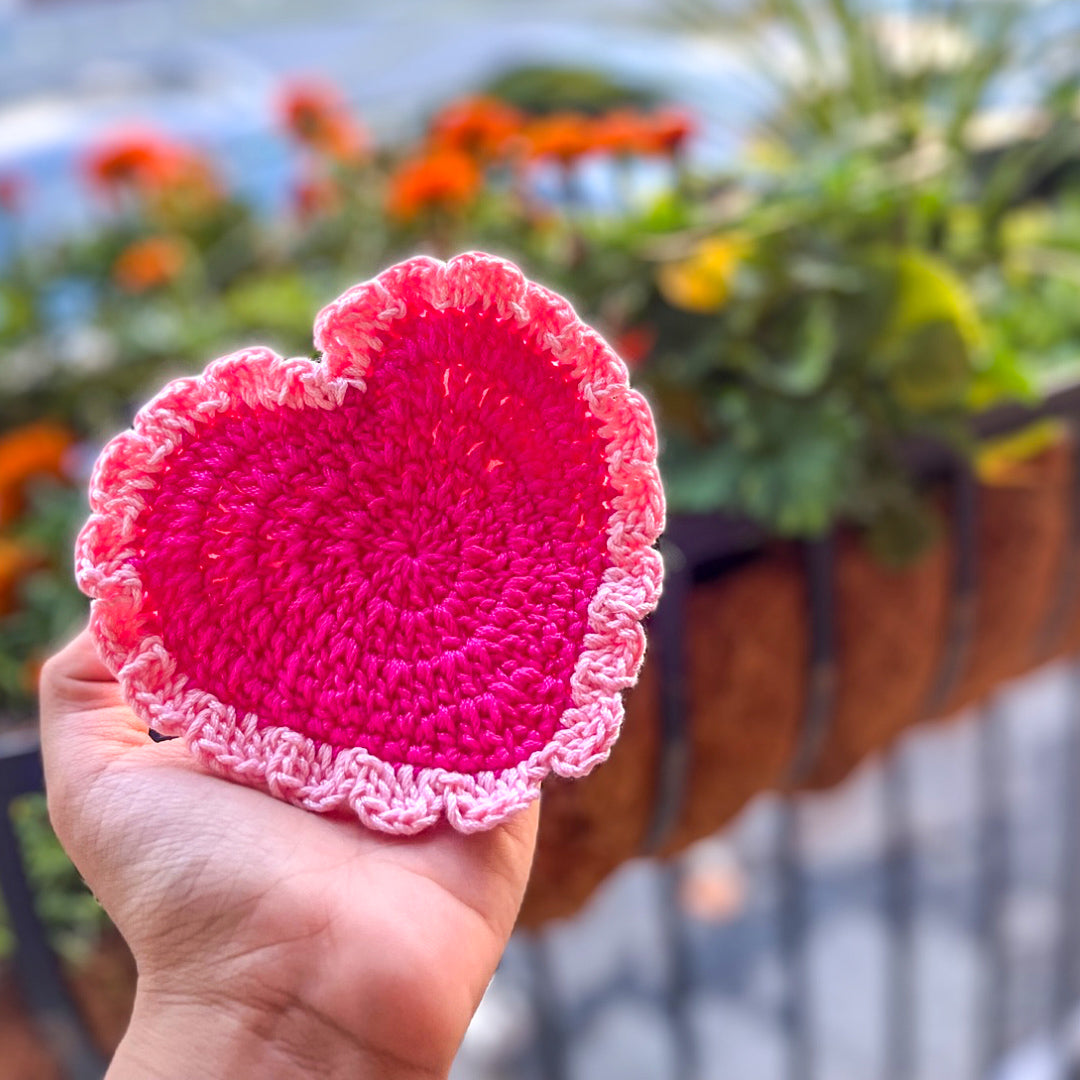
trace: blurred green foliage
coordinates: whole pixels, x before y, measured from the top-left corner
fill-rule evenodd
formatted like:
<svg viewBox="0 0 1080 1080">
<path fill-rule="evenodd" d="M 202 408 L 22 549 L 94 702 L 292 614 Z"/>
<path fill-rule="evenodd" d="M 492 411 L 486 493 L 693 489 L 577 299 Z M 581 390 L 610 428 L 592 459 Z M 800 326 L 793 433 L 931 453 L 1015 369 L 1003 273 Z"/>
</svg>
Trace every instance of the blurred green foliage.
<svg viewBox="0 0 1080 1080">
<path fill-rule="evenodd" d="M 28 880 L 34 893 L 38 914 L 45 926 L 53 946 L 63 959 L 76 964 L 85 958 L 94 942 L 108 924 L 106 915 L 64 852 L 49 825 L 44 795 L 31 795 L 15 800 L 11 809 L 14 826 L 24 857 Z M 7 928 L 0 924 L 0 957 L 10 946 Z"/>
<path fill-rule="evenodd" d="M 628 107 L 644 107 L 656 104 L 657 93 L 639 87 L 628 85 L 596 69 L 543 65 L 528 65 L 513 68 L 491 79 L 484 87 L 484 92 L 531 114 L 540 115 L 564 111 L 575 111 L 587 114 L 600 114 L 614 109 Z"/>
</svg>

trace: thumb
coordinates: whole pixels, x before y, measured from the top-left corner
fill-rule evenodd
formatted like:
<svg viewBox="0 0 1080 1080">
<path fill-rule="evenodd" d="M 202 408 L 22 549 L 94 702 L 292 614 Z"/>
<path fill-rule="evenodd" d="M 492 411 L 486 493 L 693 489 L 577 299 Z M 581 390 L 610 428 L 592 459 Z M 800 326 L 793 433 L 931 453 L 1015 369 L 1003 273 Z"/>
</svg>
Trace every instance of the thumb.
<svg viewBox="0 0 1080 1080">
<path fill-rule="evenodd" d="M 54 796 L 64 803 L 68 792 L 83 790 L 92 783 L 121 755 L 147 743 L 147 728 L 125 703 L 119 685 L 99 657 L 90 632 L 85 629 L 43 665 L 40 681 L 40 707 L 42 755 L 47 789 L 52 803 Z"/>
</svg>

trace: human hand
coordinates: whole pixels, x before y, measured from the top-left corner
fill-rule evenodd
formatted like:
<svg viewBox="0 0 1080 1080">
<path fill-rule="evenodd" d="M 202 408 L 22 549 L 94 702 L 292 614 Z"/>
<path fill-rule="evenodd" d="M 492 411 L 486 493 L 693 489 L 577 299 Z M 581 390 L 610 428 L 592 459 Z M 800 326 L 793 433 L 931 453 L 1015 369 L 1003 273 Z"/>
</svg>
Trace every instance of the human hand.
<svg viewBox="0 0 1080 1080">
<path fill-rule="evenodd" d="M 414 838 L 395 838 L 366 830 L 355 821 L 316 815 L 205 772 L 178 742 L 153 743 L 98 656 L 86 630 L 44 665 L 41 687 L 42 744 L 50 815 L 60 841 L 131 947 L 139 970 L 133 1020 L 108 1072 L 113 1080 L 230 1077 L 443 1078 L 508 940 L 526 884 L 536 837 L 538 803 L 492 831 L 465 836 L 442 824 Z"/>
</svg>

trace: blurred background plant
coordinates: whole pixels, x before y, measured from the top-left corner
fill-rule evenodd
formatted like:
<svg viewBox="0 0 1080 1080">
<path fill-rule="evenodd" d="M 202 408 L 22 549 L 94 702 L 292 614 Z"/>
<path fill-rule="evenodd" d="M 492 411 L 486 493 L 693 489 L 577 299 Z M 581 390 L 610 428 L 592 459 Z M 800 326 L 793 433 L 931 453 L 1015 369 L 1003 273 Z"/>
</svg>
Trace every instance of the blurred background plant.
<svg viewBox="0 0 1080 1080">
<path fill-rule="evenodd" d="M 473 247 L 496 251 L 564 293 L 608 335 L 659 412 L 670 509 L 746 515 L 775 537 L 815 537 L 840 521 L 863 529 L 879 558 L 897 564 L 915 559 L 935 539 L 927 494 L 903 464 L 906 441 L 930 438 L 977 457 L 971 417 L 1005 399 L 1034 400 L 1075 373 L 1080 329 L 1079 49 L 1047 16 L 1054 5 L 940 2 L 882 14 L 851 0 L 756 0 L 736 5 L 680 0 L 667 15 L 700 34 L 737 42 L 767 85 L 767 104 L 744 153 L 722 173 L 700 167 L 693 153 L 695 116 L 598 71 L 529 66 L 433 110 L 419 140 L 378 144 L 338 90 L 322 79 L 296 79 L 279 92 L 277 118 L 296 155 L 288 213 L 268 216 L 229 186 L 226 169 L 208 151 L 166 131 L 141 126 L 105 131 L 76 166 L 98 209 L 91 227 L 44 242 L 23 240 L 20 223 L 35 190 L 17 174 L 0 178 L 0 214 L 9 244 L 0 277 L 0 705 L 10 719 L 32 714 L 37 668 L 50 645 L 76 625 L 86 609 L 70 578 L 70 541 L 85 511 L 83 491 L 96 450 L 162 382 L 254 339 L 287 354 L 311 354 L 311 322 L 320 305 L 348 286 L 417 249 L 442 257 Z M 40 806 L 25 811 L 24 832 L 34 845 L 46 844 Z M 56 924 L 86 928 L 85 910 L 75 902 Z M 1028 454 L 1046 437 L 1043 429 L 1006 452 Z"/>
</svg>

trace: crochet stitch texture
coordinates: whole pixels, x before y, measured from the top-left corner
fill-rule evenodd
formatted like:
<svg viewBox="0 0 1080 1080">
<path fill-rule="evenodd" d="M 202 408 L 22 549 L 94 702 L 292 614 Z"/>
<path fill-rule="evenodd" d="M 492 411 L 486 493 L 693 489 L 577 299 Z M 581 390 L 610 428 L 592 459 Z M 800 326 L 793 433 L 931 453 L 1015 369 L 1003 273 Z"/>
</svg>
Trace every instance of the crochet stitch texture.
<svg viewBox="0 0 1080 1080">
<path fill-rule="evenodd" d="M 169 383 L 103 451 L 91 476 L 90 516 L 76 543 L 76 580 L 92 600 L 91 627 L 101 654 L 137 714 L 154 730 L 182 737 L 196 758 L 216 772 L 317 812 L 350 808 L 365 825 L 392 833 L 414 834 L 444 817 L 464 833 L 491 827 L 535 799 L 548 772 L 581 777 L 607 756 L 622 721 L 621 692 L 635 681 L 646 645 L 641 621 L 659 601 L 663 563 L 654 547 L 664 516 L 654 425 L 646 400 L 628 387 L 626 367 L 559 295 L 526 280 L 515 265 L 473 252 L 448 261 L 413 258 L 349 290 L 320 313 L 314 331 L 321 362 L 250 348 L 213 362 L 202 375 Z"/>
</svg>

